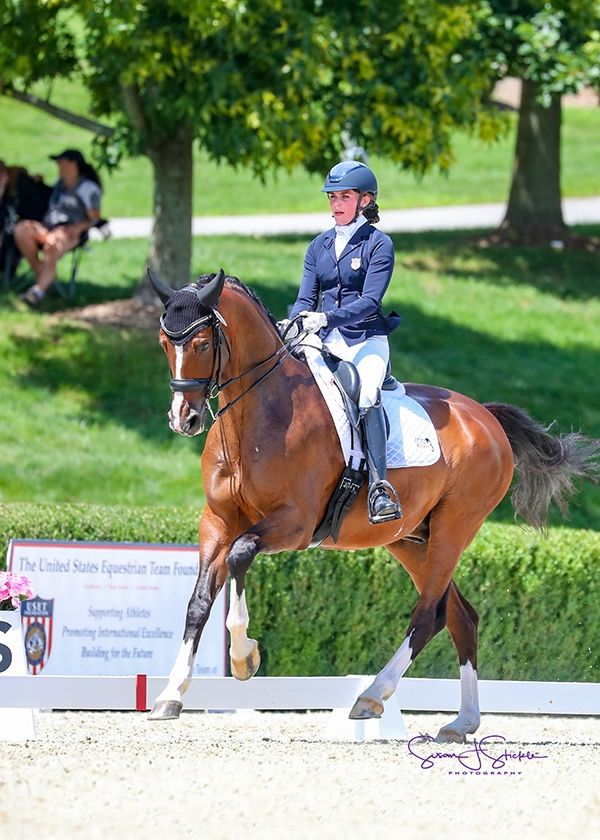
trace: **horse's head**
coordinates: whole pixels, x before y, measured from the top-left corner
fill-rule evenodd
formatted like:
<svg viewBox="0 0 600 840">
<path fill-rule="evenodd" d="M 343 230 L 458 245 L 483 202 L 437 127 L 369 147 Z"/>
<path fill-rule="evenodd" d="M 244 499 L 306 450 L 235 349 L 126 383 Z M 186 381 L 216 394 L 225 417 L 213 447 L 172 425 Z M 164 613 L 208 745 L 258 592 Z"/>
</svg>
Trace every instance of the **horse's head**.
<svg viewBox="0 0 600 840">
<path fill-rule="evenodd" d="M 216 307 L 226 278 L 222 269 L 215 275 L 207 275 L 178 290 L 171 289 L 149 269 L 149 279 L 165 306 L 165 311 L 160 320 L 160 342 L 167 356 L 170 365 L 172 398 L 169 414 L 170 427 L 173 431 L 186 436 L 198 435 L 204 429 L 204 418 L 210 397 L 219 377 L 221 361 L 222 337 L 221 327 L 225 322 Z"/>
</svg>

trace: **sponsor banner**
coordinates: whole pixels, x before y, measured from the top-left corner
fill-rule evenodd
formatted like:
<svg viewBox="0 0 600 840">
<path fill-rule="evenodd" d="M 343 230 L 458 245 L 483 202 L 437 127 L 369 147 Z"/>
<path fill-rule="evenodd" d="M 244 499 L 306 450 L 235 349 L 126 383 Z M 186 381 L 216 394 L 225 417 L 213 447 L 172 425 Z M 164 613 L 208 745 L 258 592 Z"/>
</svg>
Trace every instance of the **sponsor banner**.
<svg viewBox="0 0 600 840">
<path fill-rule="evenodd" d="M 198 548 L 194 546 L 12 540 L 7 551 L 7 569 L 30 578 L 36 596 L 20 605 L 27 666 L 31 674 L 124 676 L 141 673 L 151 676 L 167 676 L 172 666 L 182 639 L 187 606 L 196 580 L 198 563 Z M 203 633 L 194 668 L 194 676 L 224 676 L 226 659 L 225 590 L 218 595 Z"/>
</svg>

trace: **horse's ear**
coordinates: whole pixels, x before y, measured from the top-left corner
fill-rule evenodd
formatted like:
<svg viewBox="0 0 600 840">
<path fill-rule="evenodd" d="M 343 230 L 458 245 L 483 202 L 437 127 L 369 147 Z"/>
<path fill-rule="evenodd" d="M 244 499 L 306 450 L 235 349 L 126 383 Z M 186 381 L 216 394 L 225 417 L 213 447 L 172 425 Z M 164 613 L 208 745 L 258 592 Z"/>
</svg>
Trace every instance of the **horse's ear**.
<svg viewBox="0 0 600 840">
<path fill-rule="evenodd" d="M 196 294 L 199 301 L 202 305 L 209 309 L 213 309 L 217 304 L 224 286 L 225 276 L 222 267 L 212 280 L 197 289 Z"/>
<path fill-rule="evenodd" d="M 153 287 L 163 304 L 166 306 L 174 293 L 174 290 L 167 286 L 153 270 L 149 266 L 147 270 L 148 277 Z"/>
</svg>

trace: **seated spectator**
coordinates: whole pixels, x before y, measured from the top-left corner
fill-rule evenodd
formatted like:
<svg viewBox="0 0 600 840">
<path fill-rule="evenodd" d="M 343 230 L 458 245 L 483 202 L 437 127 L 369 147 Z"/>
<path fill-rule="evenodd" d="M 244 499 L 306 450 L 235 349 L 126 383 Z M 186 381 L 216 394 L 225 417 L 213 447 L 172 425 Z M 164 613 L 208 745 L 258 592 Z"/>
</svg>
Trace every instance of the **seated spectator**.
<svg viewBox="0 0 600 840">
<path fill-rule="evenodd" d="M 43 182 L 42 176 L 36 175 L 30 175 L 25 168 L 18 166 L 7 166 L 4 161 L 0 161 L 0 271 L 4 271 L 6 258 L 12 242 L 12 234 L 15 221 L 19 219 L 33 219 L 41 221 L 48 208 L 52 188 Z"/>
<path fill-rule="evenodd" d="M 5 231 L 9 216 L 10 199 L 9 192 L 9 182 L 10 178 L 8 169 L 4 161 L 0 160 L 0 241 Z"/>
<path fill-rule="evenodd" d="M 57 263 L 60 257 L 80 244 L 81 238 L 100 217 L 101 183 L 98 175 L 78 150 L 69 149 L 50 157 L 58 163 L 60 177 L 53 189 L 47 211 L 41 221 L 31 220 L 20 220 L 14 228 L 14 240 L 19 251 L 28 261 L 36 275 L 36 282 L 23 296 L 23 300 L 31 307 L 38 306 L 55 279 Z"/>
</svg>

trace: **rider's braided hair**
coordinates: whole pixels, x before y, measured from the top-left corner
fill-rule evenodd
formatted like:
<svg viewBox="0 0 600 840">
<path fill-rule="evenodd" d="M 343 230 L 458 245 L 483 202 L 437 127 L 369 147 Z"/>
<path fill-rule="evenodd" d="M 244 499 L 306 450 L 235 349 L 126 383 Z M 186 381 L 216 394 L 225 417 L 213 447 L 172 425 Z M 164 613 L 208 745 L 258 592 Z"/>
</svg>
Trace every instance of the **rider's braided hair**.
<svg viewBox="0 0 600 840">
<path fill-rule="evenodd" d="M 379 209 L 378 205 L 374 199 L 371 199 L 370 203 L 366 207 L 362 209 L 362 213 L 369 223 L 376 223 L 380 221 L 379 213 Z"/>
</svg>

